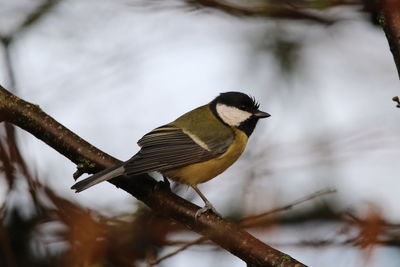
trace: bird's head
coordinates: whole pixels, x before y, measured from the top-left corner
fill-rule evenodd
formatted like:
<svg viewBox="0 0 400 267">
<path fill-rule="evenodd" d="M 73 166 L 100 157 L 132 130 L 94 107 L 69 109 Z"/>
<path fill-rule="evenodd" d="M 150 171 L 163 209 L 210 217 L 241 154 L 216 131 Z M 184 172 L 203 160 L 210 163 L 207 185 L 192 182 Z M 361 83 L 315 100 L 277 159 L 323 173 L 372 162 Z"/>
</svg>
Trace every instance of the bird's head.
<svg viewBox="0 0 400 267">
<path fill-rule="evenodd" d="M 225 92 L 227 93 L 222 93 L 211 102 L 211 108 L 215 115 L 224 123 L 231 127 L 235 127 L 245 132 L 247 136 L 250 136 L 254 129 L 259 119 L 266 118 L 270 116 L 270 114 L 259 110 L 259 103 L 252 97 L 240 92 Z"/>
</svg>

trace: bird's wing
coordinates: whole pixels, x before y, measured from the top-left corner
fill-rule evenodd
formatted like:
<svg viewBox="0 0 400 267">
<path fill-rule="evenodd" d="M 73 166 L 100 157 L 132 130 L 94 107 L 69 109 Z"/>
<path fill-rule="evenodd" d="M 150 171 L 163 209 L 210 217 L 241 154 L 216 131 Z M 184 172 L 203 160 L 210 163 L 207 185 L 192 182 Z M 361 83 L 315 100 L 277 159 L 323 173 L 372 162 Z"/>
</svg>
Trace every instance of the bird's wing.
<svg viewBox="0 0 400 267">
<path fill-rule="evenodd" d="M 125 163 L 124 167 L 126 175 L 136 175 L 156 171 L 161 171 L 171 169 L 188 165 L 209 160 L 225 152 L 233 140 L 233 136 L 230 140 L 223 142 L 217 142 L 217 140 L 213 140 L 207 144 L 192 134 L 178 127 L 170 125 L 166 125 L 155 129 L 144 136 L 138 141 L 138 145 L 141 146 L 141 150 L 133 157 Z"/>
</svg>

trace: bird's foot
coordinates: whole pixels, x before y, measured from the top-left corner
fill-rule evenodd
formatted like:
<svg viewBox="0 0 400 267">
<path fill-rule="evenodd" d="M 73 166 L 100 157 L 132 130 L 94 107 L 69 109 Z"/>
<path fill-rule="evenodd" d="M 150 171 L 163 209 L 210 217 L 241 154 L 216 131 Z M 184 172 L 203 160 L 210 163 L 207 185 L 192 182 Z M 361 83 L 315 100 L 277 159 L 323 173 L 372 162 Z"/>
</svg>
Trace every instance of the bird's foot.
<svg viewBox="0 0 400 267">
<path fill-rule="evenodd" d="M 201 208 L 196 212 L 195 217 L 196 222 L 199 217 L 200 216 L 208 211 L 210 211 L 210 210 L 215 214 L 220 217 L 222 217 L 216 210 L 212 205 L 210 202 L 206 202 L 205 206 L 202 208 Z"/>
</svg>

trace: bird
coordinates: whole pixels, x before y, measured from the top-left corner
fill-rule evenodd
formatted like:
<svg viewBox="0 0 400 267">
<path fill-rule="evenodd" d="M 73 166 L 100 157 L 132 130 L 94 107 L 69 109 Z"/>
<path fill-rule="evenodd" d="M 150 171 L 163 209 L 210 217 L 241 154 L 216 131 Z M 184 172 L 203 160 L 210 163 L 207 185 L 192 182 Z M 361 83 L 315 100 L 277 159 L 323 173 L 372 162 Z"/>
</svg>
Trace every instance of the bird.
<svg viewBox="0 0 400 267">
<path fill-rule="evenodd" d="M 221 93 L 209 103 L 188 112 L 171 122 L 156 128 L 143 136 L 137 143 L 141 149 L 132 157 L 126 161 L 101 171 L 85 179 L 74 184 L 71 188 L 78 193 L 101 182 L 120 176 L 128 176 L 133 179 L 135 175 L 156 172 L 162 173 L 165 182 L 169 185 L 168 179 L 190 186 L 200 197 L 206 205 L 196 213 L 196 217 L 209 210 L 213 211 L 218 214 L 212 204 L 199 189 L 197 185 L 206 182 L 222 173 L 237 160 L 244 150 L 251 135 L 260 119 L 270 117 L 270 114 L 259 110 L 260 105 L 255 98 L 243 93 L 233 91 Z"/>
</svg>

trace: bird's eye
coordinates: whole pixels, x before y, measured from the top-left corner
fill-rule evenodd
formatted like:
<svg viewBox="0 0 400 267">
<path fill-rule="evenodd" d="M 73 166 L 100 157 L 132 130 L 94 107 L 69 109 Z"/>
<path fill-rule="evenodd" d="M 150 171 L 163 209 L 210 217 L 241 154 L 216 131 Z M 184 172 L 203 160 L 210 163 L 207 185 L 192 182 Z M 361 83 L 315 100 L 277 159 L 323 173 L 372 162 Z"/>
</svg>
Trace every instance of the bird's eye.
<svg viewBox="0 0 400 267">
<path fill-rule="evenodd" d="M 245 105 L 241 105 L 239 108 L 242 110 L 246 110 L 246 106 Z"/>
</svg>

